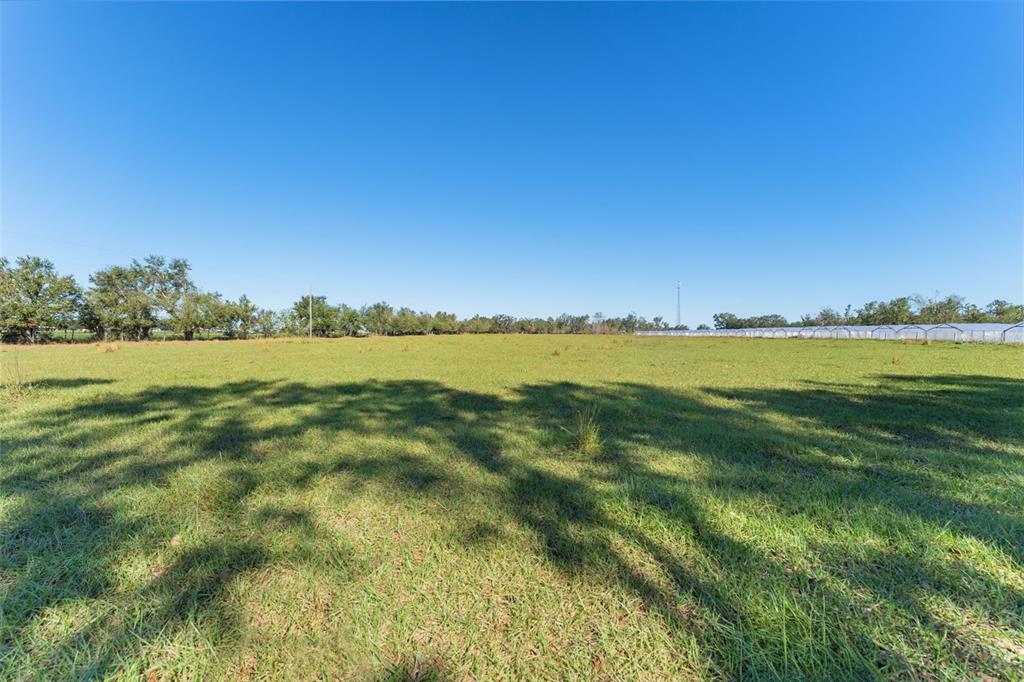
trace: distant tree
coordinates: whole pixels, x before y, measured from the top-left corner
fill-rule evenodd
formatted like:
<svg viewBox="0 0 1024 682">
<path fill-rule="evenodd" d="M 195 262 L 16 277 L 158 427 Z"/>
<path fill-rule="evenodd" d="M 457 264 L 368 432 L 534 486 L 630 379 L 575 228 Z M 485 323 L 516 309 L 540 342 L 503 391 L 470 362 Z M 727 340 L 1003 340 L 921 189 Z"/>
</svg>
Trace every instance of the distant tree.
<svg viewBox="0 0 1024 682">
<path fill-rule="evenodd" d="M 590 315 L 582 315 L 562 314 L 557 319 L 557 324 L 559 328 L 563 333 L 580 334 L 586 333 L 589 329 L 590 323 Z"/>
<path fill-rule="evenodd" d="M 459 329 L 459 323 L 455 314 L 439 311 L 432 316 L 431 323 L 431 334 L 451 334 L 458 333 Z"/>
<path fill-rule="evenodd" d="M 740 328 L 739 319 L 736 315 L 726 312 L 713 314 L 713 320 L 715 329 L 733 329 Z M 659 318 L 655 318 L 657 321 Z"/>
<path fill-rule="evenodd" d="M 471 318 L 464 320 L 460 326 L 462 332 L 478 334 L 481 333 L 490 333 L 493 327 L 493 322 L 492 318 L 476 315 Z"/>
<path fill-rule="evenodd" d="M 404 307 L 398 310 L 391 322 L 391 326 L 390 333 L 396 335 L 414 335 L 425 334 L 429 332 L 429 321 L 423 318 L 410 308 Z"/>
<path fill-rule="evenodd" d="M 696 329 L 699 331 L 706 331 L 711 329 L 711 327 L 706 324 L 700 324 Z"/>
<path fill-rule="evenodd" d="M 82 302 L 78 309 L 77 320 L 77 327 L 83 329 L 90 330 L 99 334 L 102 334 L 98 316 L 90 303 L 89 296 L 83 296 Z M 72 329 L 72 339 L 74 335 L 74 329 Z"/>
<path fill-rule="evenodd" d="M 262 337 L 267 338 L 274 336 L 280 331 L 277 318 L 272 310 L 260 309 L 256 315 L 253 329 L 255 333 Z"/>
<path fill-rule="evenodd" d="M 778 327 L 785 327 L 790 324 L 784 316 L 777 314 L 767 314 L 750 319 L 753 324 L 749 326 L 761 328 Z"/>
<path fill-rule="evenodd" d="M 517 326 L 517 321 L 513 316 L 504 314 L 497 314 L 492 319 L 491 332 L 496 333 L 515 333 Z"/>
<path fill-rule="evenodd" d="M 887 301 L 874 301 L 867 303 L 856 311 L 853 324 L 870 325 L 904 325 L 909 324 L 914 320 L 909 297 L 901 297 Z"/>
<path fill-rule="evenodd" d="M 1015 324 L 1024 321 L 1024 305 L 1016 304 L 1012 304 L 1006 301 L 997 299 L 993 301 L 986 306 L 986 312 L 992 322 L 1011 324 Z"/>
<path fill-rule="evenodd" d="M 187 261 L 183 259 L 173 259 L 169 261 L 160 256 L 150 255 L 141 264 L 136 261 L 132 262 L 132 267 L 141 270 L 145 288 L 152 298 L 153 305 L 168 316 L 175 314 L 176 309 L 185 293 L 195 291 L 196 287 L 189 276 L 190 267 Z"/>
<path fill-rule="evenodd" d="M 556 320 L 552 317 L 549 317 L 542 320 L 540 319 L 534 321 L 533 325 L 536 329 L 538 333 L 552 334 L 557 332 Z"/>
<path fill-rule="evenodd" d="M 328 304 L 325 296 L 312 296 L 312 331 L 314 336 L 325 337 L 335 334 L 336 324 L 336 309 Z M 293 304 L 292 311 L 296 328 L 295 332 L 301 335 L 308 333 L 310 317 L 310 297 L 302 297 Z"/>
<path fill-rule="evenodd" d="M 380 335 L 387 335 L 393 333 L 394 308 L 385 302 L 379 302 L 374 304 L 363 307 L 360 312 L 366 328 L 370 333 Z"/>
<path fill-rule="evenodd" d="M 912 298 L 917 309 L 915 322 L 926 324 L 935 324 L 953 322 L 960 320 L 964 302 L 962 297 L 954 295 L 943 297 L 928 298 L 919 295 Z"/>
<path fill-rule="evenodd" d="M 970 323 L 980 323 L 989 322 L 991 318 L 987 313 L 976 305 L 965 303 L 962 307 L 959 318 L 959 321 Z"/>
<path fill-rule="evenodd" d="M 240 338 L 245 339 L 255 331 L 258 316 L 260 312 L 259 308 L 244 294 L 240 296 L 237 302 L 229 304 L 228 309 L 230 317 L 230 332 Z"/>
<path fill-rule="evenodd" d="M 623 333 L 632 334 L 638 330 L 640 323 L 640 319 L 635 313 L 631 312 L 620 320 L 617 326 L 619 331 Z"/>
<path fill-rule="evenodd" d="M 285 335 L 293 335 L 306 334 L 308 329 L 301 326 L 303 321 L 299 318 L 293 309 L 288 309 L 274 312 L 273 316 L 275 332 Z"/>
<path fill-rule="evenodd" d="M 32 343 L 37 342 L 40 328 L 68 328 L 74 324 L 83 301 L 82 293 L 73 277 L 59 275 L 51 261 L 36 257 L 27 256 L 18 258 L 13 268 L 6 258 L 0 258 L 0 324 L 6 336 L 22 337 Z"/>
<path fill-rule="evenodd" d="M 844 323 L 843 316 L 829 306 L 821 309 L 817 315 L 813 319 L 813 326 L 834 326 L 842 324 Z"/>
<path fill-rule="evenodd" d="M 731 313 L 718 313 L 713 316 L 713 321 L 716 329 L 733 329 L 756 328 L 783 327 L 788 326 L 788 321 L 782 315 L 774 314 L 763 315 L 745 318 L 741 318 Z"/>
<path fill-rule="evenodd" d="M 157 326 L 161 313 L 168 317 L 180 316 L 178 308 L 186 292 L 195 292 L 195 286 L 188 277 L 189 267 L 187 261 L 178 258 L 168 262 L 159 256 L 150 256 L 141 263 L 134 259 L 129 266 L 113 266 L 97 272 L 90 276 L 92 286 L 87 296 L 92 313 L 89 319 L 94 323 L 93 330 L 105 337 L 112 331 L 120 334 L 122 338 L 137 339 L 147 338 L 153 328 Z"/>
<path fill-rule="evenodd" d="M 337 308 L 336 319 L 336 328 L 338 334 L 346 336 L 354 336 L 362 332 L 365 327 L 363 319 L 359 311 L 344 304 Z"/>
<path fill-rule="evenodd" d="M 544 320 L 536 318 L 517 318 L 514 327 L 515 333 L 526 334 L 535 334 L 540 333 L 540 329 L 544 326 Z"/>
<path fill-rule="evenodd" d="M 231 312 L 231 306 L 223 301 L 220 295 L 216 293 L 206 293 L 195 291 L 186 291 L 181 296 L 170 319 L 171 328 L 182 335 L 185 341 L 190 341 L 194 339 L 195 334 L 205 329 L 218 329 L 228 326 Z"/>
<path fill-rule="evenodd" d="M 909 297 L 897 297 L 884 304 L 881 309 L 881 312 L 884 320 L 883 324 L 894 325 L 905 325 L 910 324 L 913 320 L 913 314 Z"/>
</svg>

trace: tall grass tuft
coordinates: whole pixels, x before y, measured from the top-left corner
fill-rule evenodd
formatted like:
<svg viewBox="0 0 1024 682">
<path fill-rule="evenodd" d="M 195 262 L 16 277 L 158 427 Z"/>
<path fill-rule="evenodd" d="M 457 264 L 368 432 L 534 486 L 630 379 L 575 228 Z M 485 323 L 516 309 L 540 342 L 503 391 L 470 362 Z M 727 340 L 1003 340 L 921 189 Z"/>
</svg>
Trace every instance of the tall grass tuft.
<svg viewBox="0 0 1024 682">
<path fill-rule="evenodd" d="M 2 376 L 0 380 L 0 401 L 7 403 L 13 403 L 23 398 L 34 388 L 34 384 L 27 378 L 21 368 L 17 354 L 13 354 L 11 360 L 4 364 Z"/>
<path fill-rule="evenodd" d="M 576 409 L 573 428 L 560 427 L 571 436 L 571 448 L 574 452 L 585 455 L 600 452 L 602 445 L 599 425 L 597 421 L 599 409 L 596 405 L 583 409 Z"/>
</svg>

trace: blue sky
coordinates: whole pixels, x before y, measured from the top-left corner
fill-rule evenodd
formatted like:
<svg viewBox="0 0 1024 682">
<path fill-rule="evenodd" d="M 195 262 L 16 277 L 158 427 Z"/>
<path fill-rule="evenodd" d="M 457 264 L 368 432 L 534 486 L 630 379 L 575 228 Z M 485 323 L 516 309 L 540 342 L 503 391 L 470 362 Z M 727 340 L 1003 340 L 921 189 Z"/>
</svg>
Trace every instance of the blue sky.
<svg viewBox="0 0 1024 682">
<path fill-rule="evenodd" d="M 957 292 L 976 302 L 1024 298 L 1024 4 L 993 4 L 270 4 L 9 4 L 2 6 L 2 254 L 42 254 L 84 282 L 92 270 L 151 253 L 187 257 L 199 285 L 233 297 L 244 292 L 264 307 L 284 308 L 311 286 L 334 302 L 361 304 L 380 300 L 421 309 L 548 316 L 562 311 L 675 317 L 675 281 L 683 279 L 683 321 L 695 326 L 717 312 L 798 314 L 909 293 Z"/>
</svg>

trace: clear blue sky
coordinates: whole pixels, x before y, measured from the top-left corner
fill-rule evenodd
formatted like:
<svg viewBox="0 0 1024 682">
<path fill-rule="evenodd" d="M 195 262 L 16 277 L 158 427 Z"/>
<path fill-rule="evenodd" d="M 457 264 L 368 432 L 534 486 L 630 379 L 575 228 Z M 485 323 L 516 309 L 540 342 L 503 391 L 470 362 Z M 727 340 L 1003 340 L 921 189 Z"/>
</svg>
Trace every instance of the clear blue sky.
<svg viewBox="0 0 1024 682">
<path fill-rule="evenodd" d="M 976 302 L 1024 298 L 1024 9 L 1012 4 L 357 4 L 2 4 L 2 248 L 4 255 L 42 254 L 83 281 L 97 268 L 152 253 L 189 258 L 198 284 L 232 297 L 244 292 L 264 307 L 284 308 L 312 286 L 331 300 L 357 305 L 382 299 L 418 309 L 547 316 L 561 311 L 675 317 L 675 280 L 684 281 L 684 323 L 709 322 L 713 312 L 798 314 L 909 293 L 957 292 Z"/>
</svg>

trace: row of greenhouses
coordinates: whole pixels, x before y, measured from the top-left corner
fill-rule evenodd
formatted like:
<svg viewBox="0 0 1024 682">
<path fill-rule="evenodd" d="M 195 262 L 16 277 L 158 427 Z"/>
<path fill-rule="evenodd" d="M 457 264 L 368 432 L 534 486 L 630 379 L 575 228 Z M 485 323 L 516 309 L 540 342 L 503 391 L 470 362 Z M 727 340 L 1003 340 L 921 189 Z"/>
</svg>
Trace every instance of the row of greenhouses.
<svg viewBox="0 0 1024 682">
<path fill-rule="evenodd" d="M 694 330 L 673 330 L 639 331 L 637 335 L 648 336 L 789 338 L 820 339 L 857 339 L 1002 343 L 1024 343 L 1024 322 L 1014 324 L 974 323 L 917 324 L 901 325 L 850 325 Z"/>
</svg>

